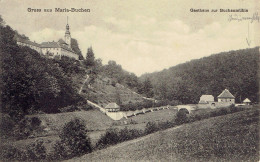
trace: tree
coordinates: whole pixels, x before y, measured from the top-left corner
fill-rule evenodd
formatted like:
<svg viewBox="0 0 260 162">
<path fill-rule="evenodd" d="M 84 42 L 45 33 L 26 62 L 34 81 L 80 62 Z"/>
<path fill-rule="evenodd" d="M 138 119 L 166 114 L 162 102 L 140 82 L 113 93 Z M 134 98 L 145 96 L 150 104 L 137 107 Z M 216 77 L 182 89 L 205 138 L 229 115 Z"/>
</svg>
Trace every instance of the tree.
<svg viewBox="0 0 260 162">
<path fill-rule="evenodd" d="M 72 38 L 71 39 L 71 46 L 72 50 L 76 52 L 79 56 L 79 60 L 84 60 L 84 58 L 80 49 L 78 45 L 78 43 L 76 39 Z"/>
<path fill-rule="evenodd" d="M 66 147 L 68 147 L 69 150 L 67 151 L 71 154 L 67 156 L 76 156 L 81 155 L 85 153 L 88 153 L 92 151 L 92 149 L 89 137 L 86 134 L 87 130 L 83 121 L 77 118 L 65 124 L 65 126 L 63 127 L 61 132 L 59 136 L 61 140 L 60 144 L 61 143 L 64 143 Z"/>
<path fill-rule="evenodd" d="M 189 113 L 188 110 L 183 108 L 184 109 L 181 109 L 177 112 L 175 120 L 175 123 L 178 125 L 185 123 L 189 122 L 188 121 L 188 117 L 187 114 Z"/>
<path fill-rule="evenodd" d="M 0 16 L 0 26 L 4 26 L 5 24 L 5 23 L 1 15 Z"/>
<path fill-rule="evenodd" d="M 86 62 L 86 66 L 90 66 L 91 67 L 95 65 L 95 58 L 94 53 L 92 49 L 92 47 L 90 47 L 90 49 L 89 47 L 87 51 Z"/>
<path fill-rule="evenodd" d="M 153 97 L 154 93 L 153 92 L 153 87 L 149 78 L 146 78 L 146 79 L 143 84 L 143 89 L 144 95 L 145 93 L 147 97 Z"/>
</svg>

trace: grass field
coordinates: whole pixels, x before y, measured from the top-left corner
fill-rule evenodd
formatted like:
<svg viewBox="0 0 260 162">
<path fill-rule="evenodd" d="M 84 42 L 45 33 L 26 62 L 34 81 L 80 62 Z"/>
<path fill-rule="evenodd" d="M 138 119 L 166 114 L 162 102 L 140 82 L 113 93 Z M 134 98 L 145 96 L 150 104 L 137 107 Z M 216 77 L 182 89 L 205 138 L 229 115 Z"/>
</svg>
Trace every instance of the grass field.
<svg viewBox="0 0 260 162">
<path fill-rule="evenodd" d="M 259 113 L 259 109 L 250 109 L 232 114 L 216 117 L 187 124 L 172 128 L 149 135 L 113 146 L 83 156 L 79 158 L 71 159 L 71 161 L 100 161 L 104 160 L 109 161 L 130 161 L 144 160 L 147 161 L 202 161 L 258 161 L 259 141 L 258 131 Z"/>
<path fill-rule="evenodd" d="M 177 112 L 177 110 L 172 108 L 169 109 L 159 110 L 158 111 L 150 112 L 144 114 L 140 114 L 136 116 L 130 117 L 128 120 L 128 121 L 133 120 L 137 122 L 138 123 L 146 123 L 150 121 L 157 122 L 164 121 L 168 121 L 166 120 L 170 121 L 173 120 L 174 116 Z"/>
</svg>

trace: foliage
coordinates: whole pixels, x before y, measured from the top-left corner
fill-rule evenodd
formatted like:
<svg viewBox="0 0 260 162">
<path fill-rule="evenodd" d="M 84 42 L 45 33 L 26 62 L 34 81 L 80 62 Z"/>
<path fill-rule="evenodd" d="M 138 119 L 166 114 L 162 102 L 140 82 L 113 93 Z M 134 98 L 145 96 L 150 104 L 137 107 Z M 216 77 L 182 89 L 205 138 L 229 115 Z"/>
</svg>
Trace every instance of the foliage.
<svg viewBox="0 0 260 162">
<path fill-rule="evenodd" d="M 29 145 L 26 150 L 27 157 L 28 159 L 36 161 L 37 160 L 42 160 L 46 158 L 47 156 L 46 149 L 44 145 L 43 146 L 43 141 L 41 140 L 37 140 L 37 141 Z"/>
<path fill-rule="evenodd" d="M 190 120 L 189 119 L 187 115 L 189 112 L 186 112 L 189 110 L 184 109 L 180 109 L 177 113 L 175 119 L 175 123 L 178 125 L 186 123 Z"/>
<path fill-rule="evenodd" d="M 129 140 L 134 139 L 136 138 L 144 135 L 143 132 L 143 131 L 135 129 L 128 129 L 126 126 L 125 128 L 120 130 L 120 131 L 117 129 L 108 129 L 105 134 L 103 134 L 97 143 L 96 146 L 97 149 L 101 149 L 111 145 L 115 145 L 115 144 Z"/>
<path fill-rule="evenodd" d="M 198 103 L 200 96 L 204 94 L 210 94 L 217 97 L 226 87 L 236 98 L 236 102 L 242 102 L 242 98 L 249 98 L 253 102 L 258 102 L 257 94 L 259 89 L 257 74 L 259 55 L 259 47 L 234 51 L 224 52 L 181 64 L 162 71 L 144 75 L 140 77 L 140 80 L 150 79 L 154 89 L 155 96 L 160 99 L 177 100 L 185 104 L 194 103 Z"/>
<path fill-rule="evenodd" d="M 1 112 L 10 114 L 10 117 L 18 121 L 22 119 L 25 114 L 33 113 L 41 111 L 49 113 L 58 112 L 58 108 L 74 104 L 81 100 L 72 82 L 68 76 L 69 71 L 66 71 L 66 67 L 61 64 L 67 61 L 61 60 L 60 64 L 53 60 L 41 57 L 39 53 L 27 47 L 20 47 L 16 44 L 15 37 L 15 32 L 8 26 L 0 26 L 0 44 L 2 68 L 1 77 L 3 83 L 1 88 L 2 90 L 2 107 Z M 75 62 L 67 64 L 67 65 L 71 65 Z"/>
<path fill-rule="evenodd" d="M 5 114 L 0 114 L 1 118 L 0 123 L 0 138 L 2 138 L 3 139 L 11 136 L 15 125 L 15 123 L 9 115 Z"/>
<path fill-rule="evenodd" d="M 87 49 L 86 61 L 86 65 L 87 67 L 90 66 L 90 67 L 95 65 L 95 58 L 94 53 L 92 49 L 92 47 L 91 47 Z"/>
<path fill-rule="evenodd" d="M 81 67 L 79 61 L 78 61 L 73 58 L 72 58 L 65 56 L 60 56 L 62 57 L 58 59 L 54 59 L 53 61 L 54 63 L 58 63 L 59 67 L 61 67 L 64 73 L 69 76 L 72 74 L 76 74 L 80 73 L 81 74 L 85 74 L 85 70 Z"/>
<path fill-rule="evenodd" d="M 82 154 L 91 152 L 92 150 L 92 149 L 89 137 L 86 135 L 87 131 L 85 125 L 81 120 L 76 118 L 76 119 L 73 120 L 65 124 L 65 126 L 63 127 L 61 132 L 59 136 L 61 140 L 58 144 L 57 142 L 57 148 L 58 149 L 63 146 L 58 146 L 58 145 L 63 144 L 69 149 L 67 156 L 71 157 L 74 156 L 82 155 Z"/>
<path fill-rule="evenodd" d="M 148 122 L 146 125 L 145 129 L 145 133 L 148 134 L 158 131 L 159 129 L 158 125 L 154 122 Z"/>
<path fill-rule="evenodd" d="M 0 150 L 0 159 L 5 160 L 9 160 L 14 161 L 12 160 L 24 161 L 26 158 L 26 152 L 16 148 L 15 146 L 11 145 L 4 145 L 6 146 L 2 146 Z"/>
<path fill-rule="evenodd" d="M 112 61 L 110 60 L 107 65 L 102 66 L 101 70 L 100 68 L 100 73 L 112 79 L 114 83 L 113 83 L 115 87 L 116 83 L 119 83 L 130 88 L 136 91 L 140 84 L 137 77 L 134 73 L 130 73 L 124 70 L 121 65 L 118 64 L 114 61 Z"/>
<path fill-rule="evenodd" d="M 76 39 L 72 38 L 71 39 L 71 46 L 72 50 L 76 52 L 79 56 L 79 60 L 84 60 L 84 58 L 78 45 L 78 43 Z"/>
</svg>

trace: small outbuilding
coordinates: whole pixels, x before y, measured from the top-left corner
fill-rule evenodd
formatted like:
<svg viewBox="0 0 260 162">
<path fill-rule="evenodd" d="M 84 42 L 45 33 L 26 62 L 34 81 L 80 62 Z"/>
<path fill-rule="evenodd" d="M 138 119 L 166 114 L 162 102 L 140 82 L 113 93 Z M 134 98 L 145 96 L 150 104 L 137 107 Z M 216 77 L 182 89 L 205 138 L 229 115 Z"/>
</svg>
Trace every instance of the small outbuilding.
<svg viewBox="0 0 260 162">
<path fill-rule="evenodd" d="M 246 105 L 250 105 L 251 101 L 247 98 L 242 102 Z"/>
<path fill-rule="evenodd" d="M 226 103 L 235 104 L 235 97 L 230 93 L 228 89 L 225 89 L 218 97 L 218 102 Z"/>
<path fill-rule="evenodd" d="M 120 106 L 119 106 L 115 103 L 109 103 L 105 108 L 107 112 L 118 112 L 120 110 Z"/>
<path fill-rule="evenodd" d="M 199 103 L 202 104 L 206 104 L 214 102 L 214 97 L 211 95 L 202 95 L 200 98 L 200 99 Z"/>
</svg>

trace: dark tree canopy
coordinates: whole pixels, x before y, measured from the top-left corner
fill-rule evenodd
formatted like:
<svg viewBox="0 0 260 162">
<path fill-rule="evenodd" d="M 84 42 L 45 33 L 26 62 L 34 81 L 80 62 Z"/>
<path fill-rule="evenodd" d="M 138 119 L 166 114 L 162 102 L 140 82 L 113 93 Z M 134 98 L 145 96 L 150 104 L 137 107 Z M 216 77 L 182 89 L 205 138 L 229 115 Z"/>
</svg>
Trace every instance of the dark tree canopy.
<svg viewBox="0 0 260 162">
<path fill-rule="evenodd" d="M 72 38 L 71 39 L 71 46 L 72 50 L 76 52 L 79 56 L 79 60 L 84 60 L 84 58 L 80 49 L 78 45 L 78 43 L 76 39 Z"/>
<path fill-rule="evenodd" d="M 2 67 L 1 75 L 2 83 L 2 112 L 7 113 L 12 117 L 17 117 L 18 119 L 21 115 L 40 111 L 49 112 L 58 112 L 58 108 L 77 103 L 81 99 L 74 86 L 66 71 L 55 60 L 42 57 L 39 53 L 28 47 L 21 47 L 17 45 L 14 38 L 17 33 L 8 26 L 4 27 L 0 26 L 0 52 Z M 74 66 L 74 61 L 70 64 Z"/>
<path fill-rule="evenodd" d="M 142 80 L 149 77 L 154 87 L 155 96 L 161 99 L 176 100 L 180 101 L 183 103 L 198 103 L 200 96 L 204 94 L 210 94 L 216 98 L 224 89 L 228 89 L 235 97 L 236 102 L 242 102 L 245 98 L 249 98 L 252 102 L 258 102 L 259 80 L 258 82 L 257 73 L 259 57 L 259 47 L 228 52 L 224 52 L 199 59 L 175 66 L 163 71 L 144 75 L 139 78 Z"/>
</svg>

